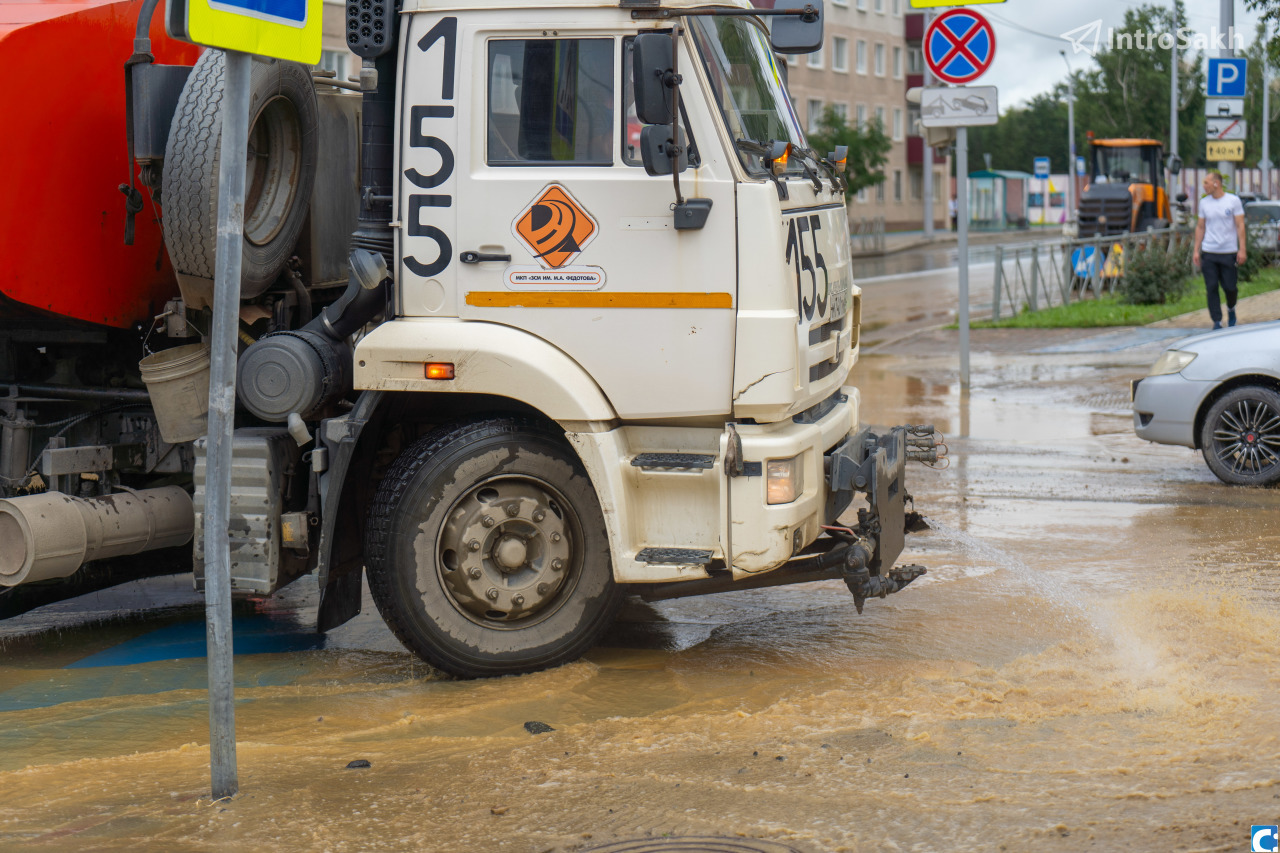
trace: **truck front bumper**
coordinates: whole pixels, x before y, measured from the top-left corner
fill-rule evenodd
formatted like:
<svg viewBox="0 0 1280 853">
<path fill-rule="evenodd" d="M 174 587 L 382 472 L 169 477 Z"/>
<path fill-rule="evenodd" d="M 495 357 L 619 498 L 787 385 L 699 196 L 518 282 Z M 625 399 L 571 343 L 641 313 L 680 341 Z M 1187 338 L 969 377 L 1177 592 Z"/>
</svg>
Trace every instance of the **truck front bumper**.
<svg viewBox="0 0 1280 853">
<path fill-rule="evenodd" d="M 737 580 L 775 569 L 806 550 L 828 527 L 835 526 L 858 492 L 865 495 L 869 506 L 859 516 L 858 529 L 875 547 L 866 564 L 873 576 L 891 565 L 904 548 L 909 496 L 905 486 L 905 464 L 909 459 L 936 460 L 938 453 L 931 427 L 896 427 L 882 435 L 855 428 L 857 390 L 847 387 L 834 399 L 830 410 L 806 421 L 803 415 L 782 424 L 736 426 L 742 463 L 740 475 L 729 477 L 723 518 L 732 519 L 725 537 L 727 562 Z M 794 458 L 799 459 L 805 487 L 795 501 L 779 505 L 768 504 L 767 464 L 771 460 Z M 722 458 L 732 460 L 734 435 L 725 436 Z"/>
</svg>

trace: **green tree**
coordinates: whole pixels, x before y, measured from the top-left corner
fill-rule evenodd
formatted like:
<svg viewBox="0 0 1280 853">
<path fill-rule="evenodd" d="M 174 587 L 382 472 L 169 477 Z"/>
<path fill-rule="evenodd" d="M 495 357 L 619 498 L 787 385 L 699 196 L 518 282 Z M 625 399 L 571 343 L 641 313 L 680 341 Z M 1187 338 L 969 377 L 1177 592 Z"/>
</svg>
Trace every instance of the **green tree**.
<svg viewBox="0 0 1280 853">
<path fill-rule="evenodd" d="M 1116 30 L 1111 44 L 1098 51 L 1095 68 L 1074 71 L 1076 145 L 1077 153 L 1087 156 L 1086 133 L 1092 131 L 1097 138 L 1135 137 L 1156 139 L 1168 143 L 1172 48 L 1151 44 L 1148 34 L 1175 33 L 1173 9 L 1149 3 L 1126 11 L 1124 25 Z M 1065 79 L 1049 92 L 1035 97 L 1025 105 L 1007 110 L 997 125 L 970 130 L 971 162 L 981 163 L 984 154 L 991 154 L 992 168 L 1030 171 L 1035 156 L 1049 156 L 1054 172 L 1069 172 L 1067 99 L 1068 87 Z M 1189 40 L 1179 47 L 1179 153 L 1188 164 L 1204 162 L 1203 74 L 1200 56 Z M 1187 27 L 1184 4 L 1178 0 L 1176 7 L 1178 25 Z"/>
<path fill-rule="evenodd" d="M 885 174 L 882 168 L 887 162 L 892 143 L 878 121 L 872 121 L 862 128 L 849 126 L 845 119 L 828 105 L 823 112 L 816 131 L 807 134 L 810 147 L 822 157 L 841 145 L 849 146 L 845 175 L 846 181 L 846 199 L 861 190 L 884 182 Z"/>
</svg>

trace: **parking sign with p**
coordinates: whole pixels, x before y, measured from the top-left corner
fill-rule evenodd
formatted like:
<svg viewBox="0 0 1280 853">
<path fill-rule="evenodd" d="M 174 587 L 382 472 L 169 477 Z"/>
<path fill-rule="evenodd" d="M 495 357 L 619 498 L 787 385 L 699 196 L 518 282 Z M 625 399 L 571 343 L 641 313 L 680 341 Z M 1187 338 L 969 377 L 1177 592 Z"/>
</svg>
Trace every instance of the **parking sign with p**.
<svg viewBox="0 0 1280 853">
<path fill-rule="evenodd" d="M 1243 98 L 1246 92 L 1247 70 L 1247 59 L 1239 58 L 1211 58 L 1208 63 L 1207 90 L 1206 95 L 1211 98 Z"/>
</svg>

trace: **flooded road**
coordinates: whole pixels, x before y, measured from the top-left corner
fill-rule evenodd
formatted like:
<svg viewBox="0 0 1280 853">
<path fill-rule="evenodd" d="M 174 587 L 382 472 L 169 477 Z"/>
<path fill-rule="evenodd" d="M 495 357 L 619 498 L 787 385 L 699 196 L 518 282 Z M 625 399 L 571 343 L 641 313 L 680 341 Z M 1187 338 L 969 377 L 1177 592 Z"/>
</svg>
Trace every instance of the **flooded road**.
<svg viewBox="0 0 1280 853">
<path fill-rule="evenodd" d="M 930 575 L 858 615 L 844 585 L 834 582 L 628 607 L 615 631 L 583 660 L 547 673 L 474 682 L 442 680 L 397 645 L 367 602 L 364 614 L 324 639 L 309 633 L 315 598 L 306 578 L 269 602 L 237 610 L 237 723 L 241 795 L 215 804 L 208 797 L 208 733 L 201 611 L 182 577 L 37 612 L 0 624 L 0 847 L 46 850 L 282 850 L 577 851 L 627 838 L 708 835 L 769 839 L 802 851 L 1248 850 L 1249 827 L 1280 819 L 1280 491 L 1223 487 L 1191 451 L 1143 443 L 1132 434 L 1126 382 L 1143 373 L 1160 347 L 1034 352 L 1026 334 L 974 332 L 973 391 L 963 398 L 956 387 L 953 332 L 906 339 L 862 358 L 855 375 L 869 423 L 933 422 L 946 434 L 953 461 L 945 471 L 913 466 L 908 486 L 937 529 L 911 537 L 902 561 L 928 565 Z M 113 594 L 147 602 L 141 618 L 112 622 Z M 532 735 L 530 721 L 553 729 Z"/>
</svg>

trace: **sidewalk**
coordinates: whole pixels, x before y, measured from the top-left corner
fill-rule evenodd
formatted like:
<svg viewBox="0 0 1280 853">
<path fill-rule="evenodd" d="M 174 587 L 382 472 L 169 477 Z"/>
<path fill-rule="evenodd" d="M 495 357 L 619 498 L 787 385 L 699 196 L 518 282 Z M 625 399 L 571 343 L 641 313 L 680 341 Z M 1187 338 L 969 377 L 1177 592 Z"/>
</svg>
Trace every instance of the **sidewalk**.
<svg viewBox="0 0 1280 853">
<path fill-rule="evenodd" d="M 1280 319 L 1280 289 L 1260 294 L 1240 300 L 1236 306 L 1237 320 L 1240 325 L 1262 322 Z M 1207 331 L 1213 326 L 1206 307 L 1196 311 L 1148 324 L 1146 328 L 1199 329 Z"/>
<path fill-rule="evenodd" d="M 932 241 L 924 239 L 923 231 L 897 232 L 885 234 L 885 249 L 881 251 L 853 251 L 851 257 L 855 259 L 881 257 L 922 248 L 949 248 L 957 245 L 958 239 L 955 232 L 944 230 L 937 230 Z M 1020 243 L 1038 240 L 1048 237 L 1061 237 L 1061 225 L 1053 226 L 1036 226 L 1026 230 L 995 232 L 969 232 L 969 245 L 989 245 L 1001 243 Z"/>
</svg>

